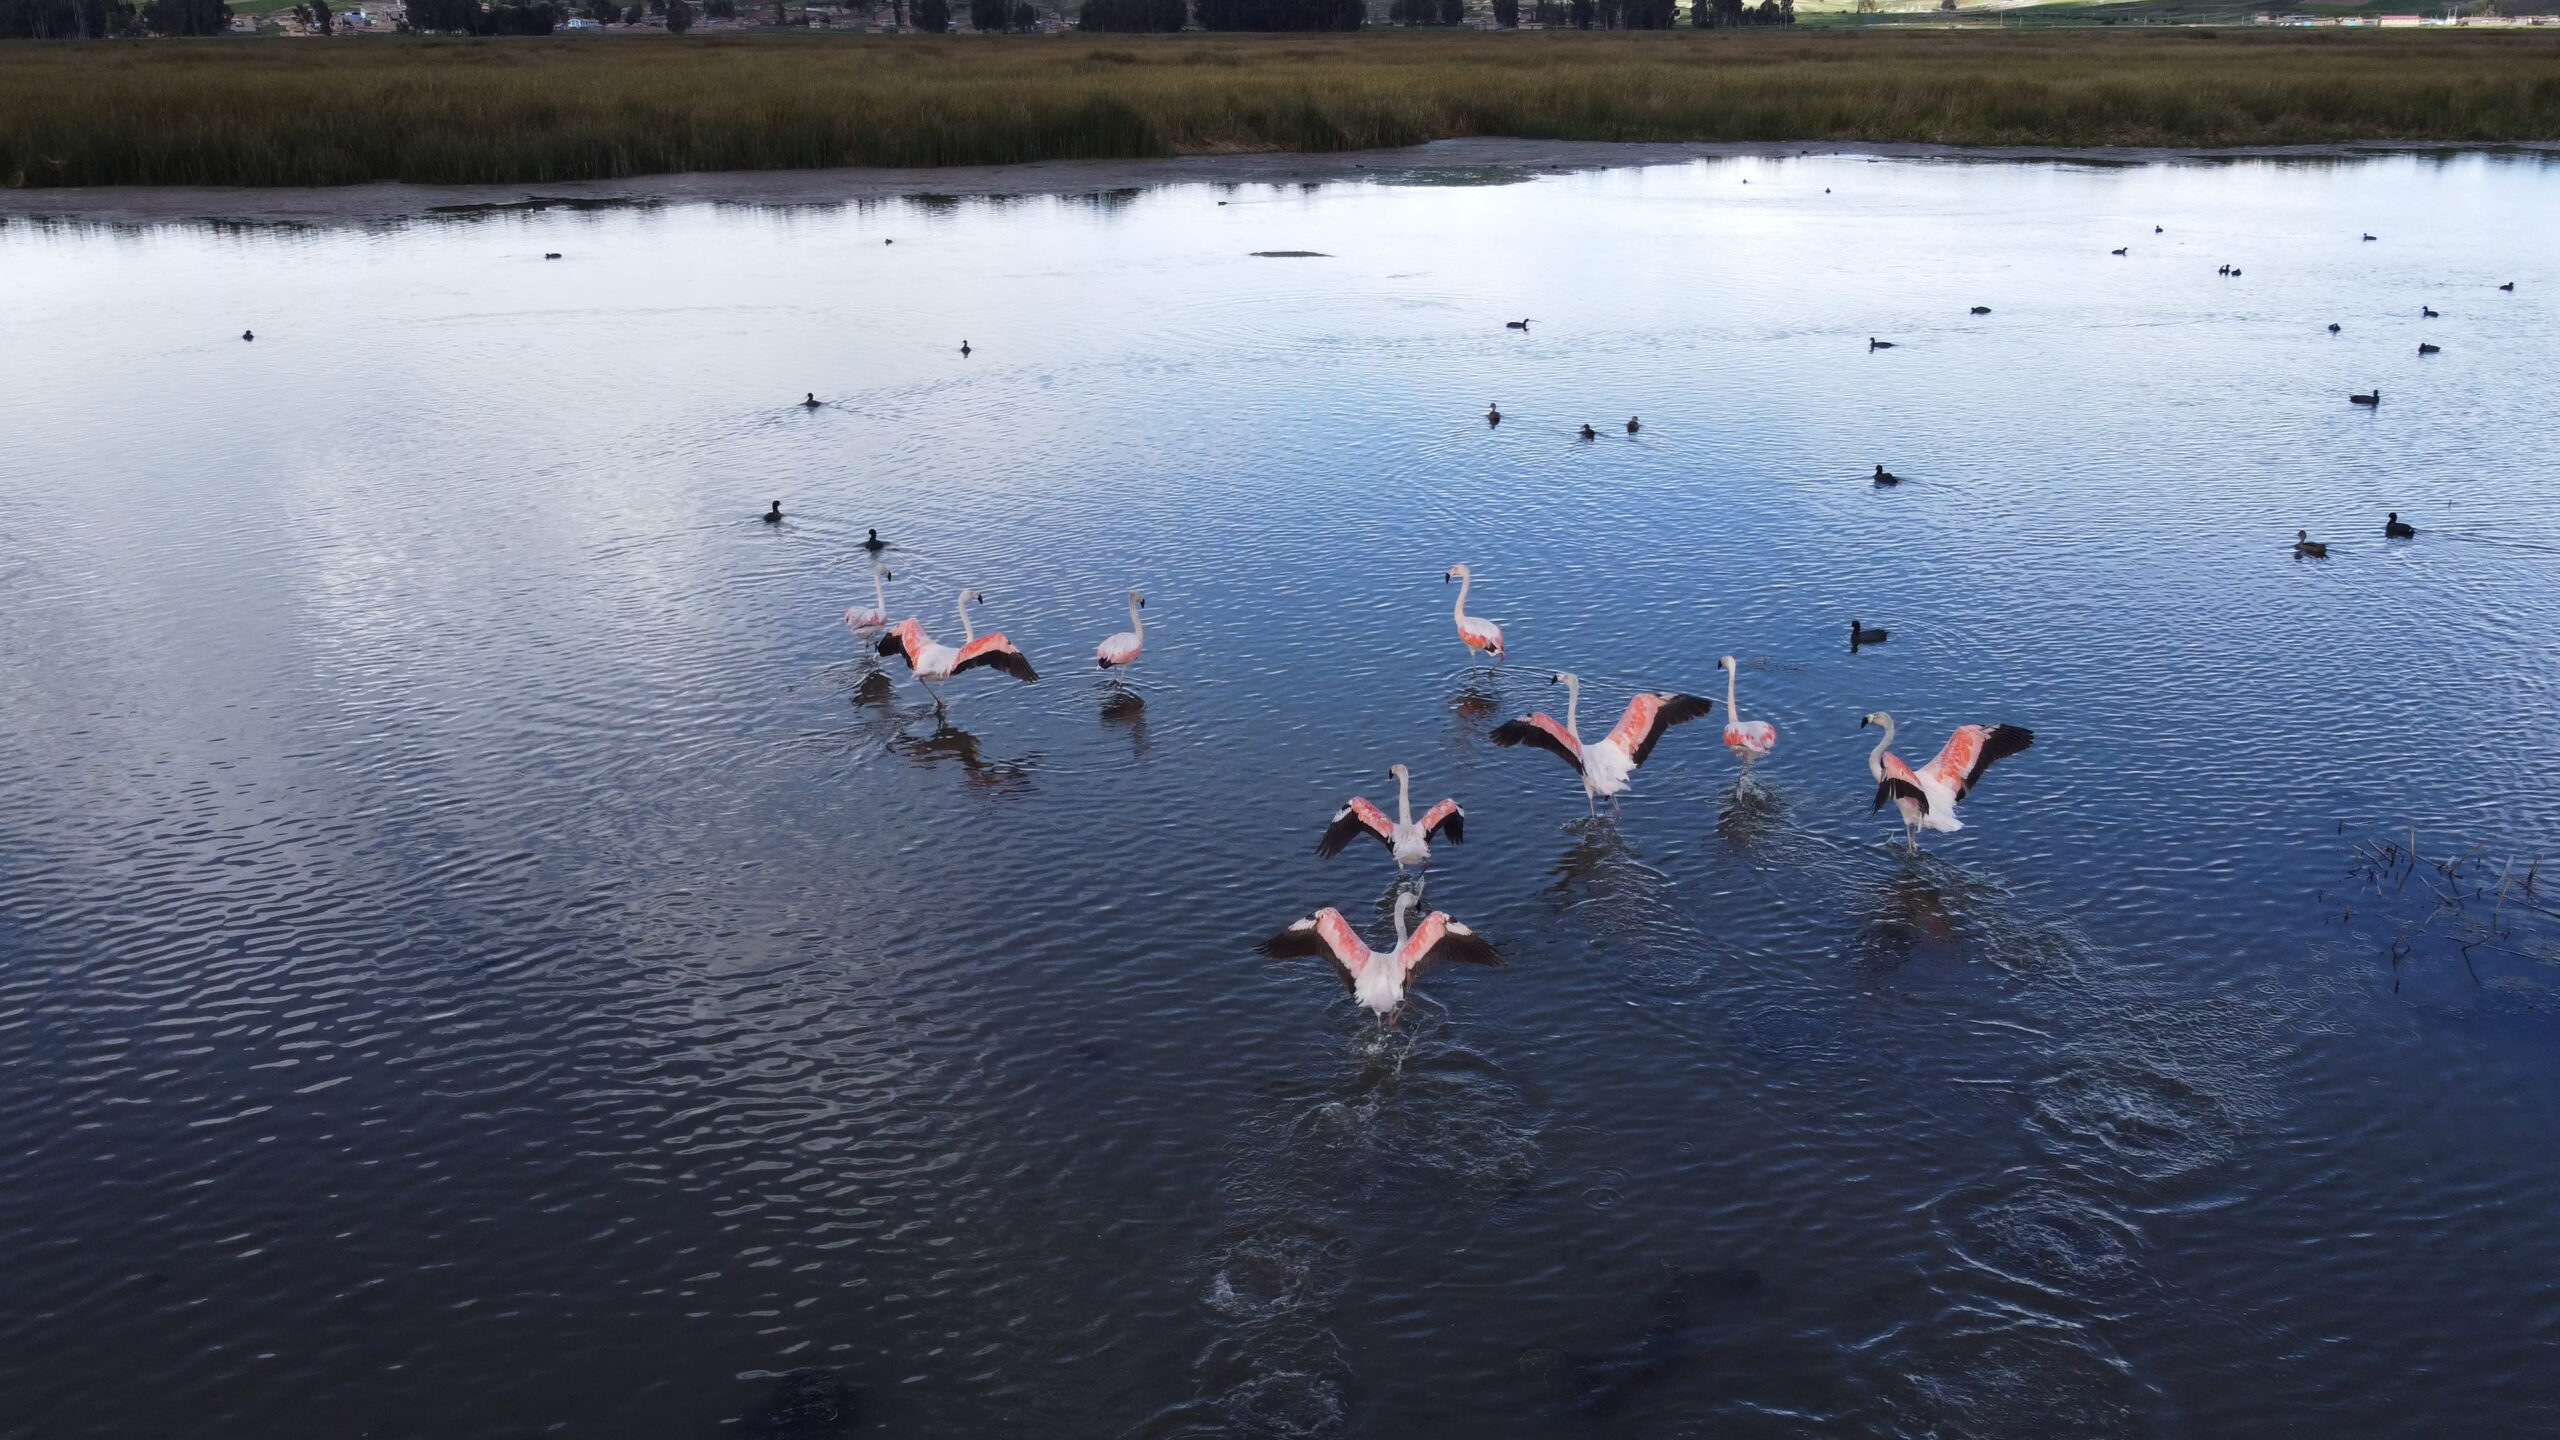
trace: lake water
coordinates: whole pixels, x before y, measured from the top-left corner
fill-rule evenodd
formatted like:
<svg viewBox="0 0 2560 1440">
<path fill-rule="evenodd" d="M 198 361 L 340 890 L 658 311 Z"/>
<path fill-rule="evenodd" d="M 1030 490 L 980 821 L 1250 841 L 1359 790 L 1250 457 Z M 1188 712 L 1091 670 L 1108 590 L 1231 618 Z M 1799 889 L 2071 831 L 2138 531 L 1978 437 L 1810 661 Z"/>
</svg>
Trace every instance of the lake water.
<svg viewBox="0 0 2560 1440">
<path fill-rule="evenodd" d="M 2560 793 L 2547 778 L 2557 695 L 2560 166 L 2478 156 L 2135 166 L 1756 158 L 1487 184 L 1489 177 L 792 209 L 548 210 L 370 228 L 0 226 L 0 1076 L 5 1436 L 2147 1436 L 2528 1434 L 2560 1428 Z M 1322 904 L 1387 934 L 1384 854 L 1313 855 L 1331 809 L 1402 762 L 1469 813 L 1428 894 L 1504 950 L 1508 969 L 1439 968 L 1383 1027 L 1319 963 L 1260 960 L 1255 943 Z M 1596 733 L 1639 686 L 1713 695 L 1719 718 L 1670 733 L 1610 823 L 1550 756 L 1488 742 L 1581 673 Z M 874 525 L 893 543 L 891 608 L 948 637 L 962 585 L 1043 677 L 958 676 L 947 715 L 846 633 Z M 1860 714 L 1890 709 L 1915 762 L 1966 721 L 2035 729 L 1914 860 L 1871 800 Z M 1718 737 L 1724 653 L 1781 744 L 1745 797 Z M 1463 560 L 1511 648 L 1499 676 L 1471 679 L 1440 573 Z M 1149 649 L 1122 689 L 1090 657 L 1145 590 Z M 1853 655 L 1852 616 L 1893 634 Z"/>
</svg>

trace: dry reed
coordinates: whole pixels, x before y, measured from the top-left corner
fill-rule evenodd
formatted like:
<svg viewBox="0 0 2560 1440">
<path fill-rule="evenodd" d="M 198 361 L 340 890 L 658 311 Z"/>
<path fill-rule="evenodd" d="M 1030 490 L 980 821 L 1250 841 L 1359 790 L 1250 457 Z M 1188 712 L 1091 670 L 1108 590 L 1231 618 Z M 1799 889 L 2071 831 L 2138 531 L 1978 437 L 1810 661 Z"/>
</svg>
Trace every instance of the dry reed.
<svg viewBox="0 0 2560 1440">
<path fill-rule="evenodd" d="M 572 38 L 27 42 L 0 46 L 0 181 L 16 187 L 134 184 L 281 186 L 373 181 L 533 183 L 675 171 L 974 164 L 1267 150 L 1336 151 L 1465 136 L 1614 140 L 1852 140 L 1966 144 L 2217 145 L 2402 140 L 2469 143 L 2560 140 L 2560 35 L 2435 32 L 1844 32 L 1269 36 Z"/>
</svg>

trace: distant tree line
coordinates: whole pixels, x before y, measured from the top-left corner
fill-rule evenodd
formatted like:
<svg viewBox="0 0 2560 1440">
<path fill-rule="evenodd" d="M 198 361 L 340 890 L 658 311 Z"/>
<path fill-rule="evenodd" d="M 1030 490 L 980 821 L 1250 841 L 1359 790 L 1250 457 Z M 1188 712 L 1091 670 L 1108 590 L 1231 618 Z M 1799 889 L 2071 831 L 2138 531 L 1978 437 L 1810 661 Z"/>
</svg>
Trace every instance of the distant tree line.
<svg viewBox="0 0 2560 1440">
<path fill-rule="evenodd" d="M 1677 21 L 1678 0 L 1533 0 L 1532 19 L 1549 28 L 1653 30 L 1673 29 Z M 1794 25 L 1794 0 L 1762 0 L 1755 6 L 1746 6 L 1742 0 L 1693 0 L 1689 7 L 1692 25 L 1700 29 Z M 1518 23 L 1518 0 L 1494 0 L 1495 21 L 1506 29 Z"/>
<path fill-rule="evenodd" d="M 1465 19 L 1465 0 L 1390 0 L 1390 20 L 1397 24 L 1423 26 L 1458 26 Z M 1513 7 L 1516 21 L 1516 0 L 1512 0 Z"/>
<path fill-rule="evenodd" d="M 407 28 L 416 32 L 480 35 L 549 35 L 565 16 L 550 0 L 536 0 L 532 3 L 502 3 L 485 5 L 479 0 L 404 0 Z M 639 6 L 632 6 L 631 17 L 635 22 L 639 16 Z"/>
<path fill-rule="evenodd" d="M 1084 0 L 1078 26 L 1088 30 L 1122 32 L 1181 30 L 1187 19 L 1205 31 L 1343 31 L 1359 29 L 1367 16 L 1364 0 L 1192 0 L 1186 17 L 1184 0 Z M 1445 0 L 1394 0 L 1398 4 L 1432 4 L 1435 8 Z"/>
<path fill-rule="evenodd" d="M 1028 0 L 970 0 L 969 10 L 971 23 L 980 33 L 996 33 L 1010 31 L 1029 33 L 1038 29 L 1038 11 Z"/>
<path fill-rule="evenodd" d="M 138 7 L 129 0 L 0 0 L 0 39 L 90 39 L 149 34 L 167 36 L 210 36 L 229 32 L 230 10 L 221 0 L 150 0 Z"/>
</svg>

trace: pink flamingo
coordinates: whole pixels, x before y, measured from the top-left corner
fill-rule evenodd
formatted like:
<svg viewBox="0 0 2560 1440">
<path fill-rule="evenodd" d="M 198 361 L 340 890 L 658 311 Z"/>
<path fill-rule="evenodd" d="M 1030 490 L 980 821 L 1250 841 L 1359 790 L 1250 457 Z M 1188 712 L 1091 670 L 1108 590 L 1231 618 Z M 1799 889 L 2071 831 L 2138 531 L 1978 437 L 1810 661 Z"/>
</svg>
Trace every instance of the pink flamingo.
<svg viewBox="0 0 2560 1440">
<path fill-rule="evenodd" d="M 1407 912 L 1418 903 L 1418 896 L 1410 890 L 1398 894 L 1394 911 L 1396 944 L 1389 952 L 1372 951 L 1339 911 L 1326 906 L 1262 943 L 1260 953 L 1274 959 L 1323 957 L 1331 961 L 1360 1003 L 1382 1018 L 1391 1018 L 1404 999 L 1411 981 L 1430 965 L 1445 959 L 1498 967 L 1505 963 L 1496 950 L 1468 927 L 1436 910 L 1427 915 L 1419 928 L 1407 935 Z"/>
<path fill-rule="evenodd" d="M 1105 670 L 1130 664 L 1140 657 L 1143 648 L 1144 628 L 1139 612 L 1146 602 L 1142 594 L 1134 591 L 1129 594 L 1129 611 L 1132 622 L 1132 630 L 1111 635 L 1098 646 L 1096 653 L 1099 667 Z"/>
<path fill-rule="evenodd" d="M 1504 643 L 1501 628 L 1493 622 L 1466 614 L 1466 605 L 1471 584 L 1471 574 L 1468 565 L 1458 563 L 1444 572 L 1444 584 L 1452 577 L 1462 583 L 1454 612 L 1458 634 L 1471 651 L 1471 667 L 1479 653 L 1489 653 L 1495 665 L 1499 665 L 1504 657 Z"/>
<path fill-rule="evenodd" d="M 1409 770 L 1397 763 L 1388 772 L 1398 785 L 1399 806 L 1394 821 L 1364 797 L 1354 797 L 1334 815 L 1316 851 L 1322 857 L 1336 856 L 1355 838 L 1365 834 L 1387 846 L 1399 872 L 1427 867 L 1430 854 L 1429 841 L 1444 834 L 1451 843 L 1463 843 L 1464 812 L 1453 798 L 1441 800 L 1416 821 L 1410 807 Z"/>
<path fill-rule="evenodd" d="M 875 606 L 867 610 L 849 608 L 845 613 L 845 623 L 858 635 L 867 635 L 886 629 L 890 623 L 886 614 L 883 582 L 894 579 L 894 575 L 884 566 L 874 565 Z"/>
<path fill-rule="evenodd" d="M 1862 717 L 1861 726 L 1879 725 L 1884 733 L 1869 756 L 1868 767 L 1878 786 L 1871 812 L 1892 798 L 1906 826 L 1906 842 L 1916 854 L 1918 832 L 1923 829 L 1953 832 L 1963 827 L 1953 811 L 1995 761 L 2030 748 L 2034 738 L 2032 730 L 2004 724 L 1959 726 L 1929 764 L 1916 771 L 1888 750 L 1895 738 L 1895 722 L 1887 712 L 1874 712 Z"/>
<path fill-rule="evenodd" d="M 1000 632 L 976 637 L 966 608 L 972 603 L 984 603 L 984 596 L 974 590 L 962 590 L 956 603 L 964 634 L 964 644 L 956 649 L 929 639 L 918 620 L 912 617 L 889 629 L 877 643 L 878 653 L 905 657 L 916 679 L 934 694 L 938 709 L 945 703 L 929 682 L 945 680 L 963 671 L 981 667 L 994 668 L 1025 682 L 1037 681 L 1037 675 L 1023 653 Z"/>
<path fill-rule="evenodd" d="M 1734 657 L 1724 655 L 1717 664 L 1728 673 L 1727 719 L 1722 734 L 1723 742 L 1741 762 L 1746 783 L 1754 762 L 1772 753 L 1778 738 L 1775 725 L 1762 720 L 1745 721 L 1740 716 L 1736 699 L 1736 679 L 1738 671 Z"/>
<path fill-rule="evenodd" d="M 1597 795 L 1615 797 L 1625 790 L 1631 775 L 1648 757 L 1668 727 L 1710 714 L 1711 700 L 1672 692 L 1639 693 L 1631 700 L 1619 724 L 1603 739 L 1586 746 L 1578 737 L 1579 678 L 1570 672 L 1559 672 L 1552 681 L 1568 688 L 1568 715 L 1561 725 L 1543 712 L 1507 722 L 1490 733 L 1495 745 L 1506 747 L 1529 743 L 1551 751 L 1572 766 L 1580 777 L 1594 815 Z"/>
</svg>

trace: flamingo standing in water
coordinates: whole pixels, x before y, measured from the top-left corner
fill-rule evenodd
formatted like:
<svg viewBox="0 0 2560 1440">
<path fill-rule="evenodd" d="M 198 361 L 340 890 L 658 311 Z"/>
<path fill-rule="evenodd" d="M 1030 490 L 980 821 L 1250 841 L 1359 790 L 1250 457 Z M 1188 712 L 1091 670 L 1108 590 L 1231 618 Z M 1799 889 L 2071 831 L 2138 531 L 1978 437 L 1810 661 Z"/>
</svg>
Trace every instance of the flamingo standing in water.
<svg viewBox="0 0 2560 1440">
<path fill-rule="evenodd" d="M 1021 651 L 1000 632 L 976 637 L 967 606 L 985 601 L 976 590 L 963 590 L 957 598 L 957 609 L 964 632 L 964 644 L 956 649 L 929 639 L 918 620 L 912 617 L 887 630 L 876 646 L 881 655 L 897 654 L 906 659 L 916 679 L 934 694 L 938 710 L 945 703 L 939 693 L 933 692 L 931 682 L 945 680 L 963 671 L 981 667 L 994 668 L 1025 682 L 1037 681 L 1036 673 Z"/>
<path fill-rule="evenodd" d="M 1737 666 L 1733 656 L 1723 656 L 1718 663 L 1728 674 L 1727 720 L 1722 733 L 1723 742 L 1742 763 L 1744 782 L 1748 782 L 1751 768 L 1755 761 L 1772 753 L 1778 738 L 1775 725 L 1763 720 L 1745 721 L 1740 716 L 1736 695 Z"/>
<path fill-rule="evenodd" d="M 1409 770 L 1397 763 L 1388 772 L 1398 785 L 1398 812 L 1393 821 L 1367 799 L 1355 796 L 1334 815 L 1316 850 L 1319 855 L 1328 858 L 1340 853 L 1355 837 L 1366 834 L 1388 847 L 1401 878 L 1406 869 L 1426 869 L 1430 855 L 1429 841 L 1444 834 L 1451 843 L 1463 843 L 1464 812 L 1454 799 L 1443 798 L 1416 822 L 1410 807 Z"/>
<path fill-rule="evenodd" d="M 1507 722 L 1490 733 L 1497 746 L 1510 747 L 1526 742 L 1551 751 L 1572 766 L 1581 778 L 1592 813 L 1596 814 L 1596 796 L 1616 797 L 1625 790 L 1632 772 L 1643 764 L 1668 727 L 1708 715 L 1712 708 L 1711 700 L 1673 692 L 1641 692 L 1632 699 L 1618 724 L 1605 739 L 1586 745 L 1578 737 L 1579 678 L 1570 672 L 1559 672 L 1552 681 L 1567 686 L 1569 714 L 1561 725 L 1543 712 Z"/>
<path fill-rule="evenodd" d="M 1444 584 L 1451 578 L 1458 579 L 1461 587 L 1454 611 L 1456 625 L 1462 641 L 1470 648 L 1471 667 L 1479 653 L 1489 653 L 1497 668 L 1504 657 L 1504 644 L 1502 630 L 1496 623 L 1466 614 L 1466 605 L 1471 583 L 1471 572 L 1466 564 L 1451 566 L 1444 574 Z"/>
<path fill-rule="evenodd" d="M 1410 890 L 1398 893 L 1394 911 L 1396 944 L 1389 952 L 1372 951 L 1338 909 L 1324 907 L 1262 943 L 1260 953 L 1274 959 L 1322 957 L 1330 960 L 1360 1003 L 1385 1020 L 1393 1018 L 1414 978 L 1435 962 L 1452 960 L 1498 967 L 1505 963 L 1497 951 L 1468 927 L 1438 911 L 1429 912 L 1418 929 L 1407 934 L 1407 914 L 1420 898 Z"/>
<path fill-rule="evenodd" d="M 1140 656 L 1143 648 L 1144 628 L 1139 612 L 1146 602 L 1142 593 L 1132 591 L 1128 598 L 1132 629 L 1109 636 L 1096 648 L 1099 668 L 1106 670 L 1132 663 Z"/>
<path fill-rule="evenodd" d="M 1953 832 L 1963 827 L 1953 811 L 1995 761 L 2030 748 L 2034 738 L 2032 730 L 2004 724 L 1959 726 L 1929 764 L 1915 771 L 1890 751 L 1896 733 L 1894 719 L 1886 712 L 1874 712 L 1862 717 L 1861 726 L 1879 725 L 1884 733 L 1869 756 L 1868 767 L 1878 786 L 1872 810 L 1893 799 L 1906 826 L 1906 842 L 1916 854 L 1918 832 L 1925 829 Z"/>
<path fill-rule="evenodd" d="M 895 578 L 885 566 L 874 565 L 875 606 L 868 610 L 849 608 L 845 613 L 845 623 L 857 634 L 866 635 L 886 629 L 890 623 L 886 615 L 884 582 Z"/>
</svg>

